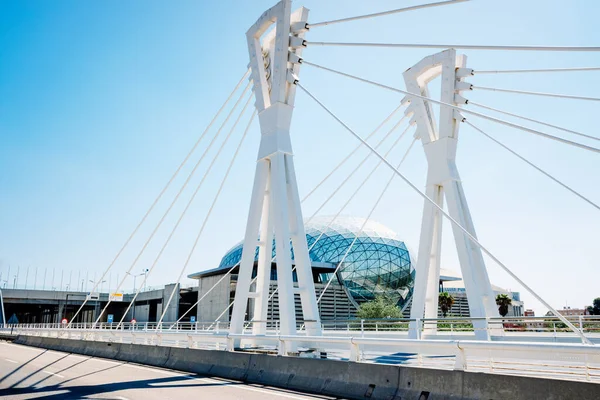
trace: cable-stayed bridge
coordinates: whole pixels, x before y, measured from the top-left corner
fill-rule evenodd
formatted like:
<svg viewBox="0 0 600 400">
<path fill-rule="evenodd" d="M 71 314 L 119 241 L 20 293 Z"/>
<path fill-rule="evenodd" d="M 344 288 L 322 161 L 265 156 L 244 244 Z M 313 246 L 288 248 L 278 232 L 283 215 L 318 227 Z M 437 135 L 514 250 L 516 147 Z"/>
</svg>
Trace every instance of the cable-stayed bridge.
<svg viewBox="0 0 600 400">
<path fill-rule="evenodd" d="M 523 168 L 531 168 L 574 197 L 591 213 L 600 210 L 598 203 L 571 184 L 553 175 L 483 128 L 488 123 L 562 144 L 567 151 L 599 153 L 600 136 L 530 117 L 525 110 L 516 114 L 505 107 L 470 101 L 471 94 L 481 91 L 562 100 L 572 103 L 600 101 L 600 97 L 512 89 L 478 84 L 480 76 L 498 74 L 535 74 L 598 73 L 600 66 L 588 66 L 528 69 L 520 65 L 504 70 L 479 70 L 468 62 L 468 51 L 513 52 L 540 52 L 565 55 L 576 52 L 600 53 L 600 46 L 477 45 L 454 43 L 381 43 L 312 41 L 320 27 L 357 21 L 464 3 L 469 0 L 450 0 L 313 23 L 306 8 L 292 9 L 291 1 L 283 0 L 264 12 L 246 33 L 250 63 L 246 71 L 95 284 L 94 294 L 152 215 L 158 218 L 114 292 L 122 292 L 126 281 L 139 267 L 139 261 L 179 204 L 180 211 L 119 321 L 106 323 L 106 314 L 113 300 L 109 298 L 92 322 L 78 322 L 78 317 L 92 297 L 86 298 L 68 323 L 4 325 L 13 334 L 76 340 L 206 349 L 234 352 L 254 351 L 285 356 L 325 357 L 344 361 L 407 365 L 433 368 L 600 382 L 599 320 L 565 317 L 538 293 L 534 286 L 520 278 L 519 268 L 504 262 L 499 254 L 478 237 L 461 178 L 457 149 L 462 129 L 480 135 L 522 162 Z M 250 205 L 240 260 L 198 298 L 193 307 L 205 301 L 215 287 L 236 273 L 235 297 L 215 320 L 186 322 L 187 312 L 175 320 L 166 315 L 177 291 L 171 289 L 156 323 L 137 324 L 124 321 L 207 180 L 219 175 L 220 183 L 212 197 L 184 262 L 177 270 L 176 284 L 180 284 L 201 241 L 207 234 L 206 227 L 228 181 L 239 152 L 252 150 L 243 146 L 257 118 L 261 136 L 252 192 L 247 194 Z M 318 307 L 324 295 L 345 268 L 345 261 L 391 186 L 400 185 L 423 200 L 420 236 L 410 297 L 410 319 L 376 321 L 322 321 Z M 306 96 L 357 144 L 304 198 L 299 193 L 290 134 L 297 96 Z M 329 222 L 333 225 L 370 180 L 383 179 L 384 185 L 374 202 L 363 204 L 365 221 L 329 274 L 317 297 L 310 255 L 322 236 L 308 245 L 305 226 L 362 171 L 364 176 Z M 302 79 L 301 70 L 308 68 L 397 95 L 390 114 L 366 136 L 339 115 L 335 104 L 329 104 L 316 93 L 323 90 Z M 409 62 L 395 85 L 384 79 L 369 78 L 304 57 L 310 47 L 380 48 L 392 50 L 415 48 L 431 50 L 432 54 Z M 500 317 L 487 268 L 492 262 L 552 313 L 542 329 L 516 330 L 536 319 Z M 469 305 L 469 318 L 438 318 L 438 302 L 443 225 L 451 229 Z M 427 164 L 426 182 L 412 182 L 401 168 L 406 157 L 422 147 Z M 333 188 L 323 203 L 308 218 L 303 213 L 303 203 L 319 189 Z M 157 208 L 179 177 L 184 180 L 164 211 Z M 279 320 L 268 319 L 268 304 L 277 294 Z M 407 148 L 399 159 L 390 156 L 400 142 Z M 332 177 L 344 167 L 351 171 L 337 183 Z M 229 160 L 225 171 L 215 170 L 218 160 Z M 296 320 L 296 298 L 300 301 L 302 320 Z M 355 161 L 356 152 L 367 149 L 367 156 Z M 234 152 L 225 150 L 230 140 L 236 140 Z M 274 292 L 269 290 L 272 279 L 278 283 Z M 368 168 L 367 160 L 375 160 L 375 166 Z M 184 191 L 192 191 L 186 202 Z M 270 272 L 275 264 L 276 278 Z M 381 139 L 376 135 L 387 130 Z"/>
</svg>

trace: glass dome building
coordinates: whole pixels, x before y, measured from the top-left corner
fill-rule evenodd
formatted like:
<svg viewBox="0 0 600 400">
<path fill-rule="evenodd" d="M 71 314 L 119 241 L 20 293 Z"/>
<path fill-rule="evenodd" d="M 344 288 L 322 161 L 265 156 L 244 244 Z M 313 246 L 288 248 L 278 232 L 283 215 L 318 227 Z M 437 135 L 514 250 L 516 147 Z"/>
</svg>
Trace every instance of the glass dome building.
<svg viewBox="0 0 600 400">
<path fill-rule="evenodd" d="M 339 283 L 344 286 L 354 302 L 358 304 L 374 299 L 377 294 L 395 300 L 401 307 L 409 296 L 414 280 L 414 267 L 411 253 L 403 241 L 399 239 L 395 232 L 381 224 L 370 220 L 361 231 L 365 218 L 339 216 L 334 221 L 332 217 L 317 217 L 305 226 L 310 258 L 313 266 L 313 273 L 317 281 L 326 282 L 340 262 L 344 261 L 338 273 Z M 242 242 L 235 246 L 223 257 L 217 270 L 227 270 L 233 268 L 240 262 L 242 251 Z M 273 242 L 272 253 L 273 257 L 277 254 Z M 258 261 L 258 247 L 254 259 Z M 271 278 L 276 279 L 274 269 Z M 319 273 L 314 273 L 317 266 Z M 292 247 L 292 259 L 294 255 Z"/>
</svg>

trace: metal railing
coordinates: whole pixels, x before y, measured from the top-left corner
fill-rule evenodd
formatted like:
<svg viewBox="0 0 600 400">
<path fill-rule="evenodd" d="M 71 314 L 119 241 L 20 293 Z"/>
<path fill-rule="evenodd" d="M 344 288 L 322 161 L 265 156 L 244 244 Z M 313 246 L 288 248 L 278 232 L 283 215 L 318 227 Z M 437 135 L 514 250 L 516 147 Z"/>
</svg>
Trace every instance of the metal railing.
<svg viewBox="0 0 600 400">
<path fill-rule="evenodd" d="M 395 329 L 404 329 L 408 321 L 376 320 L 347 320 L 344 335 L 339 321 L 338 330 L 324 330 L 324 336 L 288 335 L 280 335 L 277 330 L 271 329 L 264 335 L 255 335 L 251 333 L 253 321 L 248 324 L 243 334 L 230 334 L 227 323 L 204 322 L 186 323 L 164 323 L 160 328 L 152 323 L 124 323 L 117 330 L 117 324 L 95 324 L 89 323 L 73 324 L 68 328 L 62 324 L 24 324 L 3 326 L 0 330 L 6 334 L 61 338 L 79 340 L 139 344 L 229 351 L 252 350 L 288 356 L 309 356 L 358 362 L 406 365 L 410 366 L 544 377 L 573 380 L 582 380 L 600 383 L 600 347 L 573 343 L 555 343 L 465 340 L 457 339 L 412 339 L 384 336 Z M 441 323 L 450 323 L 449 320 L 438 320 L 438 329 Z M 374 332 L 382 332 L 381 336 L 368 336 Z"/>
</svg>

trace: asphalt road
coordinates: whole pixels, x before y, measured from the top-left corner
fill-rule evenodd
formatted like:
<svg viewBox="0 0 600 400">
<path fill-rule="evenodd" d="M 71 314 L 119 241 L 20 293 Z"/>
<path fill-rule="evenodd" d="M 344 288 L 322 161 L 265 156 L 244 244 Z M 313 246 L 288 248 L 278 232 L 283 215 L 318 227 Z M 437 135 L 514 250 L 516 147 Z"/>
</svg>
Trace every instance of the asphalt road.
<svg viewBox="0 0 600 400">
<path fill-rule="evenodd" d="M 0 398 L 5 399 L 76 399 L 81 398 L 130 400 L 175 399 L 247 399 L 286 400 L 331 399 L 328 397 L 308 395 L 287 390 L 257 385 L 250 385 L 218 378 L 211 378 L 169 370 L 110 360 L 23 346 L 0 341 Z"/>
</svg>

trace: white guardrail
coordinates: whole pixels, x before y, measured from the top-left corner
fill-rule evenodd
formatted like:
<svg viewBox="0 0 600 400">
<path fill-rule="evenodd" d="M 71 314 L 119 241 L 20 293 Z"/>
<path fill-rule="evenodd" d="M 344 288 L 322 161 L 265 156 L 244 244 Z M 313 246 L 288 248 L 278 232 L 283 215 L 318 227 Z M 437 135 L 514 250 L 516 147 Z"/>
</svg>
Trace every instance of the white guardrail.
<svg viewBox="0 0 600 400">
<path fill-rule="evenodd" d="M 487 341 L 452 339 L 445 338 L 441 335 L 435 339 L 410 339 L 389 336 L 393 326 L 399 327 L 391 321 L 377 321 L 378 326 L 369 331 L 372 321 L 353 320 L 354 326 L 348 322 L 342 332 L 340 320 L 338 330 L 324 330 L 324 336 L 280 335 L 275 325 L 270 326 L 267 335 L 254 335 L 249 333 L 252 322 L 248 324 L 244 334 L 230 334 L 226 323 L 208 322 L 165 324 L 159 329 L 152 323 L 121 324 L 117 330 L 117 324 L 73 324 L 68 328 L 62 324 L 28 324 L 8 325 L 0 328 L 4 334 L 38 336 L 82 340 L 139 344 L 231 351 L 249 350 L 286 356 L 317 357 L 358 362 L 364 362 L 494 373 L 586 381 L 600 383 L 600 345 L 586 345 L 575 343 L 550 343 L 515 341 Z"/>
</svg>

